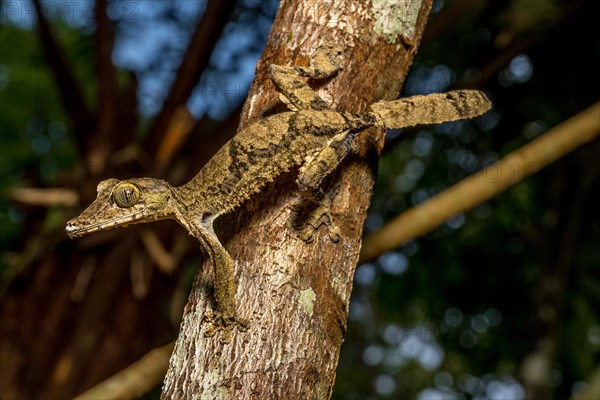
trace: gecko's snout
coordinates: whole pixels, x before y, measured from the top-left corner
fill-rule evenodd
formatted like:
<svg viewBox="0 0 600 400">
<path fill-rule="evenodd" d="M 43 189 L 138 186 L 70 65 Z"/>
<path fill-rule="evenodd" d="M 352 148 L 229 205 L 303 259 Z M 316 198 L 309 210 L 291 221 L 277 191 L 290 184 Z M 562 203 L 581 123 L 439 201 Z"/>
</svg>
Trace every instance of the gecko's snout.
<svg viewBox="0 0 600 400">
<path fill-rule="evenodd" d="M 74 238 L 80 235 L 77 234 L 78 229 L 77 226 L 76 226 L 69 221 L 66 225 L 65 227 L 65 231 L 69 237 L 70 238 Z"/>
</svg>

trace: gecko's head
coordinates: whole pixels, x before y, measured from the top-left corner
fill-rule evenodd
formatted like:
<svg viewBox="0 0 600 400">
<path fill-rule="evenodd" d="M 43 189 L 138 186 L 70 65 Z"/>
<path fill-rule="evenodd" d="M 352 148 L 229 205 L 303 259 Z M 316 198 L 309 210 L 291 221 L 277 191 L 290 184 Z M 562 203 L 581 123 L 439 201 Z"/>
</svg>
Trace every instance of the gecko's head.
<svg viewBox="0 0 600 400">
<path fill-rule="evenodd" d="M 97 185 L 97 199 L 77 217 L 67 222 L 65 230 L 71 238 L 102 230 L 105 230 L 136 223 L 168 218 L 173 215 L 173 197 L 172 187 L 166 182 L 158 179 L 148 178 L 137 178 L 121 181 L 114 179 L 104 180 Z"/>
</svg>

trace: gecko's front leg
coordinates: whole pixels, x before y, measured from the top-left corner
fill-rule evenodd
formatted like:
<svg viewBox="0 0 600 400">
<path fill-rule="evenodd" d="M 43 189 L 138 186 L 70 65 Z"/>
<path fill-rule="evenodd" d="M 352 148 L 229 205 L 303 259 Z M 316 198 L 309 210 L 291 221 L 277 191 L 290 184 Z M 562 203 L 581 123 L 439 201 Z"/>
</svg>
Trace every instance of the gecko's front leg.
<svg viewBox="0 0 600 400">
<path fill-rule="evenodd" d="M 235 297 L 236 287 L 234 280 L 234 261 L 222 245 L 214 232 L 212 224 L 212 219 L 206 219 L 200 218 L 200 221 L 194 220 L 193 226 L 186 226 L 191 233 L 197 238 L 210 258 L 213 265 L 214 275 L 214 288 L 215 310 L 206 310 L 201 321 L 206 324 L 204 335 L 210 338 L 221 331 L 220 340 L 223 343 L 230 343 L 233 337 L 233 330 L 246 331 L 250 326 L 249 322 L 245 319 L 238 317 Z"/>
</svg>

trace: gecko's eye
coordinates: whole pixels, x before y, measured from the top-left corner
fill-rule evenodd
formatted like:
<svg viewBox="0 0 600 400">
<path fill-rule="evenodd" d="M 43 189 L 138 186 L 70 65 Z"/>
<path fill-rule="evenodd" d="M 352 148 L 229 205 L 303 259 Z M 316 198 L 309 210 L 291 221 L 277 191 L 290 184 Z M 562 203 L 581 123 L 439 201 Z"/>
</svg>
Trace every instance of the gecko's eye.
<svg viewBox="0 0 600 400">
<path fill-rule="evenodd" d="M 127 208 L 132 206 L 136 204 L 139 198 L 140 194 L 139 189 L 134 185 L 128 182 L 122 182 L 115 187 L 113 191 L 113 199 L 117 206 L 123 208 Z"/>
</svg>

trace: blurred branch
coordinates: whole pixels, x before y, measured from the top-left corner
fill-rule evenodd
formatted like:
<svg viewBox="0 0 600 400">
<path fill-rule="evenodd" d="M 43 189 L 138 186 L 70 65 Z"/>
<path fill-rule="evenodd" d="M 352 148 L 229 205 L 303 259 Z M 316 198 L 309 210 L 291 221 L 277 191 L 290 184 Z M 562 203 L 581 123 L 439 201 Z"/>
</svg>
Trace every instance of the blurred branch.
<svg viewBox="0 0 600 400">
<path fill-rule="evenodd" d="M 92 129 L 94 122 L 94 117 L 85 104 L 85 100 L 81 88 L 76 81 L 73 72 L 68 64 L 64 53 L 58 44 L 43 13 L 40 0 L 33 0 L 34 7 L 36 12 L 39 37 L 45 57 L 52 72 L 57 85 L 64 112 L 70 120 L 76 133 L 73 137 L 79 148 L 82 153 L 86 146 L 86 139 L 88 131 Z"/>
<path fill-rule="evenodd" d="M 75 190 L 63 188 L 12 188 L 10 191 L 10 198 L 15 201 L 25 204 L 37 206 L 49 207 L 53 206 L 72 207 L 77 205 L 79 201 L 78 193 Z"/>
<path fill-rule="evenodd" d="M 209 0 L 201 20 L 193 34 L 182 62 L 178 70 L 174 81 L 161 109 L 155 119 L 148 132 L 146 141 L 149 154 L 155 155 L 163 142 L 163 138 L 178 108 L 186 102 L 194 89 L 207 65 L 213 50 L 227 21 L 229 15 L 235 4 L 235 0 L 225 0 L 221 1 Z"/>
<path fill-rule="evenodd" d="M 159 269 L 164 273 L 168 275 L 173 275 L 177 267 L 178 259 L 168 252 L 163 245 L 160 239 L 155 232 L 149 229 L 143 229 L 140 236 L 145 249 Z"/>
<path fill-rule="evenodd" d="M 138 361 L 108 379 L 76 397 L 75 400 L 95 400 L 99 399 L 108 400 L 114 399 L 116 400 L 135 399 L 148 392 L 162 382 L 167 370 L 170 356 L 174 346 L 174 341 L 161 347 L 154 349 Z"/>
<path fill-rule="evenodd" d="M 546 134 L 504 157 L 500 161 L 465 179 L 441 193 L 399 215 L 379 230 L 364 239 L 358 264 L 373 260 L 386 251 L 391 250 L 408 241 L 423 235 L 458 213 L 468 210 L 489 199 L 575 149 L 597 137 L 600 132 L 600 102 L 599 102 L 550 130 Z"/>
<path fill-rule="evenodd" d="M 175 110 L 168 126 L 168 128 L 165 132 L 155 158 L 156 163 L 156 167 L 160 171 L 164 171 L 168 165 L 176 151 L 180 148 L 183 143 L 192 129 L 195 122 L 196 122 L 194 117 L 185 105 L 180 105 Z"/>
<path fill-rule="evenodd" d="M 94 36 L 95 40 L 96 67 L 98 79 L 98 114 L 97 129 L 92 137 L 88 155 L 88 164 L 96 171 L 102 171 L 111 150 L 112 136 L 122 132 L 115 129 L 116 124 L 117 86 L 114 68 L 112 62 L 112 54 L 114 42 L 114 37 L 106 10 L 107 0 L 97 0 L 95 4 L 96 31 Z"/>
</svg>

